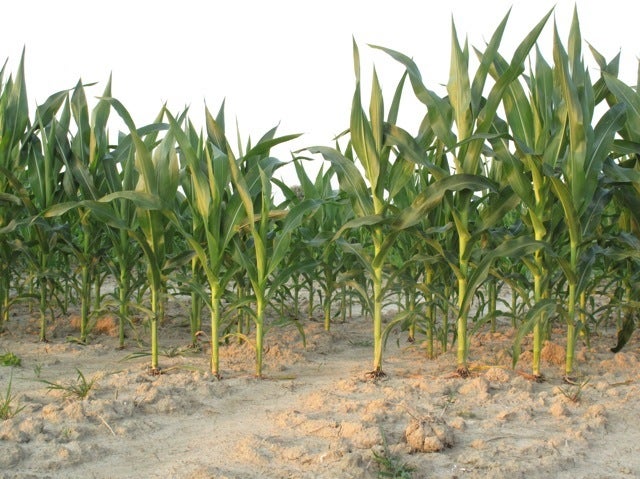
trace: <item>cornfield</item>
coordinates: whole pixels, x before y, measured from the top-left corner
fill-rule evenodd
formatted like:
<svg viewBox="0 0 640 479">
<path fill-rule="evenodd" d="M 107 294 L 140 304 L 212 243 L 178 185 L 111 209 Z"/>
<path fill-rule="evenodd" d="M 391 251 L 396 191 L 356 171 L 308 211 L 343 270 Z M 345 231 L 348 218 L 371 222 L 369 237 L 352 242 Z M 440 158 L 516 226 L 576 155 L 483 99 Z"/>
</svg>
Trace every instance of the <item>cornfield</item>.
<svg viewBox="0 0 640 479">
<path fill-rule="evenodd" d="M 545 58 L 536 43 L 549 22 L 550 12 L 524 37 L 509 61 L 499 53 L 509 15 L 502 20 L 483 50 L 471 49 L 452 28 L 450 73 L 444 96 L 424 85 L 419 67 L 408 55 L 375 45 L 383 61 L 398 62 L 405 69 L 389 102 L 374 70 L 369 84 L 361 70 L 359 47 L 353 42 L 355 85 L 349 123 L 333 145 L 308 146 L 282 161 L 270 152 L 300 136 L 269 130 L 256 141 L 228 138 L 224 103 L 216 114 L 205 109 L 203 128 L 197 129 L 186 111 L 172 113 L 163 107 L 152 124 L 137 125 L 123 104 L 113 97 L 110 78 L 93 108 L 87 98 L 88 85 L 79 82 L 72 90 L 56 92 L 30 112 L 23 56 L 14 74 L 4 64 L 0 79 L 0 331 L 12 330 L 11 309 L 24 301 L 39 314 L 39 339 L 46 342 L 49 322 L 73 309 L 80 312 L 79 331 L 71 340 L 84 345 L 92 340 L 92 327 L 100 315 L 111 311 L 119 320 L 119 346 L 141 333 L 133 317 L 142 315 L 146 337 L 138 339 L 150 353 L 150 373 L 161 374 L 159 325 L 164 323 L 166 302 L 171 295 L 188 297 L 191 347 L 199 348 L 203 337 L 210 343 L 210 374 L 220 378 L 219 350 L 232 340 L 250 343 L 255 351 L 255 375 L 263 376 L 264 337 L 274 328 L 293 324 L 304 338 L 305 321 L 320 308 L 326 331 L 335 320 L 347 321 L 354 305 L 372 322 L 372 367 L 362 366 L 373 379 L 383 376 L 384 347 L 392 331 L 402 331 L 410 341 L 424 340 L 426 360 L 455 346 L 457 353 L 456 374 L 468 377 L 475 332 L 509 328 L 515 332 L 511 352 L 515 366 L 524 337 L 533 337 L 532 378 L 543 381 L 539 352 L 554 327 L 566 334 L 565 380 L 573 381 L 575 342 L 588 339 L 601 328 L 614 327 L 619 333 L 615 350 L 622 348 L 634 329 L 640 297 L 640 93 L 618 78 L 619 56 L 609 60 L 589 45 L 590 54 L 598 67 L 597 78 L 586 68 L 578 16 L 574 16 L 566 44 L 554 25 L 552 53 Z M 412 129 L 398 125 L 399 110 L 409 87 L 424 109 L 422 121 Z M 275 174 L 293 162 L 297 187 L 279 180 Z M 110 122 L 116 116 L 127 129 L 111 138 Z M 308 161 L 323 164 L 314 178 L 304 169 Z M 471 72 L 472 55 L 478 68 Z"/>
</svg>

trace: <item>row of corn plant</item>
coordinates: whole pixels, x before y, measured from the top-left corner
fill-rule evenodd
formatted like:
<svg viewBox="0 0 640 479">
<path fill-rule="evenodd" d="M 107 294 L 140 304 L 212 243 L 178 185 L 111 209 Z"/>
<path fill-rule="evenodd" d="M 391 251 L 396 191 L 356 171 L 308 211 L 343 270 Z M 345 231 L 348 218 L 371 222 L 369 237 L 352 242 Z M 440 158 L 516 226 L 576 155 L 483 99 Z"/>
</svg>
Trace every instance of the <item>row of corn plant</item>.
<svg viewBox="0 0 640 479">
<path fill-rule="evenodd" d="M 590 296 L 613 287 L 612 305 L 618 309 L 619 350 L 636 324 L 639 204 L 640 102 L 637 90 L 618 79 L 618 56 L 609 62 L 592 47 L 591 52 L 602 73 L 594 82 L 584 62 L 578 16 L 574 15 L 566 48 L 554 26 L 551 64 L 536 47 L 551 11 L 526 35 L 508 61 L 498 53 L 509 15 L 501 21 L 483 50 L 474 49 L 478 69 L 470 73 L 471 50 L 452 27 L 451 65 L 444 97 L 425 86 L 417 64 L 406 55 L 385 47 L 374 47 L 406 68 L 387 106 L 375 68 L 372 75 L 368 105 L 364 101 L 359 47 L 353 42 L 355 85 L 348 126 L 333 146 L 313 146 L 292 155 L 300 189 L 275 178 L 286 163 L 271 156 L 271 150 L 297 137 L 269 131 L 254 145 L 250 140 L 233 148 L 227 138 L 223 105 L 215 117 L 205 108 L 203 133 L 196 129 L 186 111 L 176 115 L 163 108 L 153 123 L 140 127 L 111 92 L 111 80 L 91 110 L 84 83 L 52 95 L 29 116 L 23 60 L 14 78 L 0 70 L 0 254 L 3 260 L 0 327 L 5 327 L 12 300 L 27 300 L 40 311 L 40 340 L 47 340 L 48 320 L 71 303 L 80 311 L 79 343 L 89 342 L 92 317 L 115 304 L 120 322 L 119 344 L 122 348 L 135 310 L 147 316 L 152 373 L 160 372 L 158 353 L 165 304 L 174 284 L 190 299 L 190 341 L 193 346 L 201 339 L 203 308 L 208 309 L 211 374 L 220 376 L 219 347 L 233 335 L 255 348 L 256 375 L 263 375 L 264 336 L 271 326 L 292 322 L 302 330 L 299 293 L 306 288 L 310 320 L 318 304 L 326 330 L 338 313 L 344 322 L 355 297 L 372 320 L 373 362 L 370 377 L 383 376 L 383 347 L 392 328 L 406 328 L 410 341 L 424 333 L 428 357 L 434 357 L 436 337 L 442 351 L 457 342 L 457 373 L 468 376 L 471 338 L 482 327 L 498 328 L 500 290 L 508 287 L 513 297 L 504 315 L 512 318 L 514 362 L 518 357 L 523 337 L 532 334 L 532 375 L 541 380 L 541 349 L 555 321 L 565 325 L 567 350 L 564 376 L 573 378 L 575 343 L 603 318 Z M 407 80 L 425 112 L 415 134 L 397 124 Z M 128 128 L 112 145 L 108 136 L 111 109 Z M 103 303 L 102 282 L 108 274 L 116 281 L 111 300 Z M 304 169 L 308 161 L 326 161 L 313 181 Z M 286 200 L 280 205 L 273 198 L 278 187 Z M 390 320 L 384 313 L 390 304 L 398 311 Z M 601 284 L 611 271 L 616 275 L 606 288 Z M 291 316 L 286 302 L 294 302 Z M 254 336 L 244 319 L 250 318 Z"/>
</svg>

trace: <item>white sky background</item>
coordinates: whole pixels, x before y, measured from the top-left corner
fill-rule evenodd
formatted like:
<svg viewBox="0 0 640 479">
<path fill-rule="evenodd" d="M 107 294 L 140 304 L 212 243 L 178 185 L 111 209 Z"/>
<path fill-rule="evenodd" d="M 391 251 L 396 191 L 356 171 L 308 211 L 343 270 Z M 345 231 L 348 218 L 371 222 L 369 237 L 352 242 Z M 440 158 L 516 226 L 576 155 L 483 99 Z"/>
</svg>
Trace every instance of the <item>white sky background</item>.
<svg viewBox="0 0 640 479">
<path fill-rule="evenodd" d="M 249 134 L 255 143 L 269 128 L 279 124 L 278 134 L 304 133 L 302 138 L 273 153 L 281 159 L 290 160 L 289 151 L 307 146 L 332 144 L 332 138 L 347 127 L 354 85 L 352 35 L 360 47 L 363 83 L 368 84 L 374 63 L 384 89 L 387 107 L 402 72 L 401 66 L 382 52 L 369 49 L 368 43 L 393 48 L 415 59 L 427 87 L 437 90 L 448 81 L 452 16 L 462 42 L 466 36 L 471 46 L 483 47 L 509 8 L 513 6 L 500 51 L 508 60 L 516 46 L 554 4 L 557 24 L 565 45 L 575 3 L 571 0 L 454 0 L 450 1 L 366 0 L 327 0 L 321 1 L 253 0 L 205 1 L 191 0 L 112 0 L 108 2 L 85 0 L 35 0 L 3 3 L 0 36 L 0 63 L 8 58 L 8 70 L 14 73 L 25 46 L 27 91 L 31 102 L 41 103 L 52 93 L 75 86 L 78 79 L 99 84 L 87 89 L 88 96 L 100 96 L 110 73 L 114 74 L 112 94 L 124 104 L 139 127 L 152 122 L 165 102 L 175 115 L 188 106 L 193 124 L 203 125 L 205 101 L 214 116 L 222 101 L 226 99 L 227 134 L 234 139 L 236 118 L 245 143 Z M 634 0 L 577 0 L 582 36 L 609 60 L 622 51 L 620 78 L 629 84 L 635 84 L 640 44 L 636 27 L 640 8 Z M 399 125 L 414 133 L 424 112 L 416 103 L 411 89 L 406 87 Z M 551 64 L 552 21 L 539 38 L 543 54 Z M 595 78 L 598 73 L 586 44 L 582 50 Z"/>
</svg>

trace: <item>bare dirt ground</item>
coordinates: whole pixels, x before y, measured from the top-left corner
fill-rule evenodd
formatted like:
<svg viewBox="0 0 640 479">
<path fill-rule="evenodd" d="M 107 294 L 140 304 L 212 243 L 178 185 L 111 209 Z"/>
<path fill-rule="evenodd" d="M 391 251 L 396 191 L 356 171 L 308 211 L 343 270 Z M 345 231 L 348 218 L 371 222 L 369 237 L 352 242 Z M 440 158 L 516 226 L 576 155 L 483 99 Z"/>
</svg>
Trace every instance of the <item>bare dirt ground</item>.
<svg viewBox="0 0 640 479">
<path fill-rule="evenodd" d="M 373 382 L 364 378 L 372 360 L 370 322 L 356 317 L 325 332 L 320 323 L 306 322 L 307 348 L 294 329 L 271 330 L 266 337 L 265 379 L 254 379 L 253 352 L 249 345 L 231 344 L 222 348 L 222 381 L 209 375 L 207 352 L 175 354 L 188 343 L 188 330 L 175 304 L 173 319 L 160 330 L 163 375 L 147 375 L 148 357 L 125 358 L 140 349 L 131 339 L 127 350 L 116 350 L 117 340 L 107 328 L 86 346 L 65 342 L 67 334 L 78 334 L 69 326 L 71 318 L 60 318 L 52 327 L 50 343 L 37 343 L 35 319 L 24 311 L 12 318 L 0 340 L 0 354 L 12 352 L 22 359 L 19 368 L 0 367 L 0 401 L 5 397 L 11 375 L 14 404 L 24 407 L 15 417 L 0 422 L 0 478 L 365 478 L 388 477 L 439 478 L 640 478 L 640 344 L 637 333 L 623 351 L 614 356 L 608 349 L 616 343 L 613 330 L 592 337 L 591 346 L 578 345 L 577 372 L 583 387 L 562 384 L 563 345 L 561 333 L 545 348 L 543 369 L 548 381 L 538 384 L 525 378 L 531 364 L 527 344 L 515 371 L 511 366 L 512 335 L 505 324 L 500 333 L 482 333 L 472 338 L 472 377 L 464 380 L 452 375 L 456 361 L 452 351 L 428 361 L 420 343 L 407 343 L 403 333 L 390 337 L 385 355 L 386 378 Z M 48 388 L 49 384 L 75 385 L 78 369 L 95 384 L 86 399 L 80 400 Z M 378 456 L 398 464 L 397 476 L 385 475 Z"/>
</svg>

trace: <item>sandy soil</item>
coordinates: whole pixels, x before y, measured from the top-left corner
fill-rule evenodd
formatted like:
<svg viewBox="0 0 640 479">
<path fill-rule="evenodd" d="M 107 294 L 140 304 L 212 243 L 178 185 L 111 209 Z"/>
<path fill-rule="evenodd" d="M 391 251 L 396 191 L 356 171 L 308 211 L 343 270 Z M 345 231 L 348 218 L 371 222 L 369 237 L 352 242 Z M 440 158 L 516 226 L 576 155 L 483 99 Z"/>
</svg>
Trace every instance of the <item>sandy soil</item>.
<svg viewBox="0 0 640 479">
<path fill-rule="evenodd" d="M 621 354 L 614 355 L 608 350 L 616 341 L 612 330 L 593 337 L 590 350 L 579 344 L 577 369 L 581 380 L 589 382 L 581 388 L 562 384 L 563 345 L 560 333 L 544 350 L 546 383 L 533 383 L 524 376 L 530 368 L 528 343 L 515 371 L 510 364 L 511 333 L 481 333 L 472 339 L 472 377 L 466 380 L 452 376 L 456 357 L 450 352 L 428 361 L 420 344 L 408 344 L 403 335 L 391 337 L 387 346 L 384 379 L 374 382 L 364 379 L 372 359 L 369 321 L 356 317 L 326 333 L 319 322 L 306 322 L 307 348 L 293 328 L 268 332 L 265 379 L 255 379 L 251 346 L 233 344 L 223 348 L 221 366 L 225 378 L 217 381 L 208 374 L 207 352 L 162 355 L 163 376 L 149 376 L 146 371 L 148 357 L 125 358 L 140 350 L 132 340 L 127 350 L 118 350 L 107 326 L 87 347 L 64 341 L 67 334 L 74 334 L 68 318 L 60 318 L 52 328 L 50 344 L 37 343 L 35 320 L 19 311 L 0 338 L 0 353 L 13 352 L 23 360 L 20 368 L 0 367 L 0 400 L 5 396 L 11 373 L 13 377 L 12 391 L 23 410 L 16 417 L 0 422 L 0 478 L 383 478 L 377 457 L 386 457 L 414 470 L 401 478 L 640 478 L 640 344 L 637 333 Z M 173 318 L 161 331 L 161 349 L 168 353 L 187 344 L 188 332 L 182 312 L 174 305 Z M 62 391 L 50 390 L 43 380 L 65 385 L 76 383 L 77 369 L 96 383 L 85 400 L 64 396 Z"/>
</svg>

